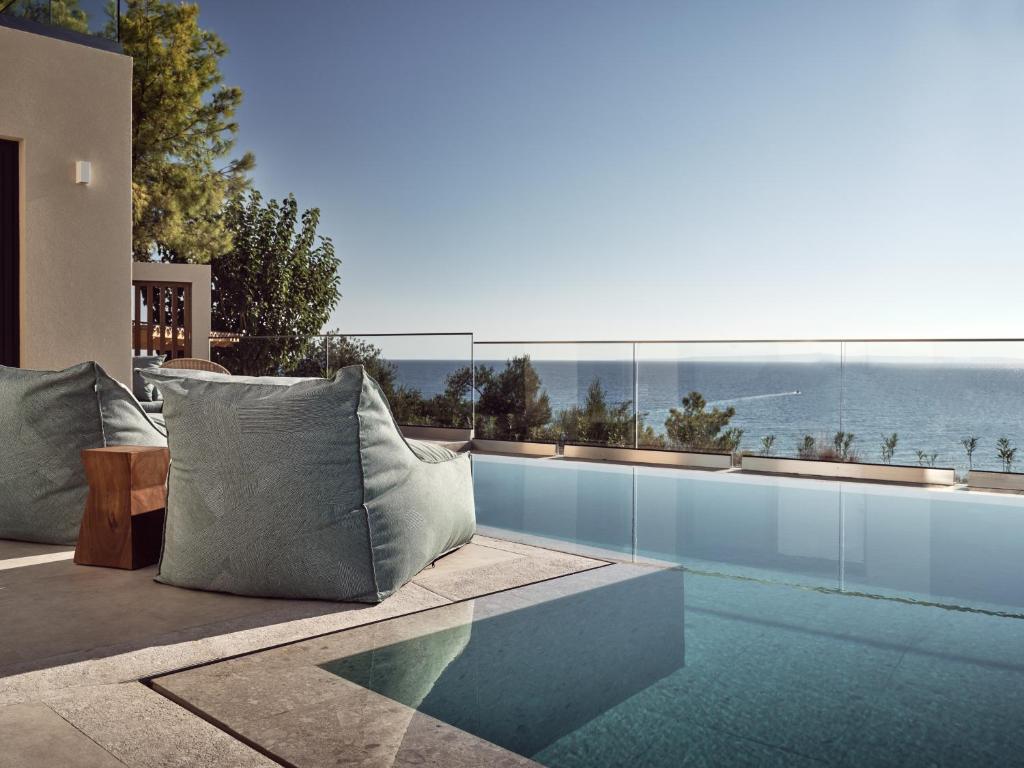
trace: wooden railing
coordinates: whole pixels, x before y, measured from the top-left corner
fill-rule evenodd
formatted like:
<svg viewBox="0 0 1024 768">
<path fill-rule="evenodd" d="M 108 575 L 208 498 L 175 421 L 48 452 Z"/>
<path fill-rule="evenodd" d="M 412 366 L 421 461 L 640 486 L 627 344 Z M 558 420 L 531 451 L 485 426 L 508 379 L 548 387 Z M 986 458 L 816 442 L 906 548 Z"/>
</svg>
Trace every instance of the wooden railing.
<svg viewBox="0 0 1024 768">
<path fill-rule="evenodd" d="M 133 284 L 133 301 L 134 305 L 132 346 L 135 354 L 165 354 L 168 359 L 192 356 L 191 283 L 157 282 L 135 280 Z"/>
</svg>

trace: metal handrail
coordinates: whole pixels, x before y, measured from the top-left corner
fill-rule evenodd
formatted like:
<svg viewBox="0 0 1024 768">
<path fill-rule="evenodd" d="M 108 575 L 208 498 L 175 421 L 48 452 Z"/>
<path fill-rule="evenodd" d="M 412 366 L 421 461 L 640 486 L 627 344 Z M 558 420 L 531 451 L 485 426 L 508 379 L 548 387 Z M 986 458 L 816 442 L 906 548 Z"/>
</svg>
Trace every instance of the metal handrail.
<svg viewBox="0 0 1024 768">
<path fill-rule="evenodd" d="M 300 336 L 295 334 L 261 335 L 251 335 L 229 331 L 213 331 L 211 332 L 223 335 L 231 335 L 246 339 L 318 338 L 359 338 L 382 337 L 432 337 L 439 336 L 452 337 L 456 336 L 473 337 L 473 332 L 442 332 L 432 333 L 426 332 L 404 333 L 371 333 L 367 334 L 349 333 L 326 333 L 312 334 Z"/>
<path fill-rule="evenodd" d="M 515 346 L 534 345 L 560 345 L 583 344 L 591 345 L 634 344 L 797 344 L 886 343 L 1024 343 L 1024 337 L 971 337 L 921 338 L 901 337 L 897 338 L 841 338 L 735 339 L 731 338 L 713 339 L 613 339 L 607 340 L 589 339 L 499 340 L 474 338 L 474 344 Z M 351 333 L 347 332 L 310 334 L 302 338 L 344 337 L 349 338 L 392 337 L 435 337 L 476 336 L 472 331 L 457 332 L 393 332 Z M 220 334 L 230 334 L 247 339 L 264 339 L 295 338 L 296 334 L 260 335 L 251 335 L 229 331 L 215 331 Z"/>
<path fill-rule="evenodd" d="M 1012 337 L 990 337 L 974 338 L 959 337 L 955 338 L 818 338 L 760 339 L 631 339 L 597 340 L 593 339 L 571 340 L 475 340 L 475 344 L 488 345 L 557 345 L 580 344 L 608 345 L 613 344 L 779 344 L 783 343 L 796 344 L 812 343 L 827 344 L 854 343 L 1002 343 L 1024 342 L 1024 338 Z"/>
</svg>

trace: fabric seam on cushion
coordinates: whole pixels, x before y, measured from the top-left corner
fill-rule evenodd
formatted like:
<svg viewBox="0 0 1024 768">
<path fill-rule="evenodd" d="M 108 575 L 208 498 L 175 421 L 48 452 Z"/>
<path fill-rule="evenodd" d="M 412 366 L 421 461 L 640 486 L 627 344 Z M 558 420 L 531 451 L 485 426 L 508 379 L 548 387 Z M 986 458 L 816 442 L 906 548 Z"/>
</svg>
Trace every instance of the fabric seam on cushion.
<svg viewBox="0 0 1024 768">
<path fill-rule="evenodd" d="M 98 366 L 93 360 L 91 364 L 94 378 L 93 387 L 96 409 L 96 414 L 99 420 L 101 437 L 103 443 L 103 447 L 109 447 L 106 431 L 106 426 L 103 414 L 102 399 L 100 392 L 100 384 Z"/>
<path fill-rule="evenodd" d="M 367 537 L 371 572 L 375 596 L 380 599 L 380 593 L 373 542 L 373 532 L 368 508 L 366 503 L 367 499 L 366 477 L 365 473 L 362 453 L 364 444 L 363 435 L 363 421 L 361 413 L 366 381 L 373 381 L 360 365 L 360 385 L 355 414 L 358 426 L 358 432 L 357 436 L 361 494 L 362 494 L 362 507 L 366 521 Z"/>
<path fill-rule="evenodd" d="M 370 567 L 373 583 L 374 595 L 380 600 L 382 596 L 377 577 L 376 559 L 374 555 L 373 536 L 369 512 L 367 505 L 365 503 L 361 505 L 366 520 L 367 532 L 367 538 L 369 546 L 370 560 Z"/>
<path fill-rule="evenodd" d="M 169 517 L 170 495 L 169 481 L 173 462 L 169 458 L 167 473 L 165 479 L 165 502 L 160 551 L 157 563 L 157 571 L 153 579 L 159 583 L 166 544 L 167 529 Z"/>
</svg>

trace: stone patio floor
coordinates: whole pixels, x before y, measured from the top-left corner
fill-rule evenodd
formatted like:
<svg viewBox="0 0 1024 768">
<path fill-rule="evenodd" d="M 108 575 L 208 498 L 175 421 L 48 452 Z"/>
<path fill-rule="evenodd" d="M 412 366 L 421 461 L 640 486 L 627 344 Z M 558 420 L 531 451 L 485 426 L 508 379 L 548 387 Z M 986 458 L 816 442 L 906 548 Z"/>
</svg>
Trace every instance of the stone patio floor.
<svg viewBox="0 0 1024 768">
<path fill-rule="evenodd" d="M 0 754 L 0 767 L 107 766 L 268 766 L 276 763 L 140 682 L 175 671 L 466 600 L 604 566 L 607 562 L 477 535 L 471 544 L 430 566 L 392 597 L 377 605 L 262 599 L 181 589 L 153 582 L 155 566 L 133 572 L 73 565 L 71 548 L 0 540 Z"/>
</svg>

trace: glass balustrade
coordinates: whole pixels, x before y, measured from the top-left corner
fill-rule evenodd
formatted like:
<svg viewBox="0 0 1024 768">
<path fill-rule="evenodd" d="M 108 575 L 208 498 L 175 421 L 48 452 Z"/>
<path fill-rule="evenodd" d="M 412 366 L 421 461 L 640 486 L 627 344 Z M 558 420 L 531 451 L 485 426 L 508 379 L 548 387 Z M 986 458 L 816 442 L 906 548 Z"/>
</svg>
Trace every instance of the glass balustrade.
<svg viewBox="0 0 1024 768">
<path fill-rule="evenodd" d="M 932 467 L 953 467 L 961 478 L 971 469 L 1014 472 L 1022 463 L 1016 449 L 1024 438 L 1024 411 L 1020 407 L 1024 388 L 1024 343 L 1014 341 L 938 342 L 844 341 L 842 422 L 844 430 L 855 435 L 856 452 L 861 461 Z"/>
<path fill-rule="evenodd" d="M 211 338 L 211 358 L 227 368 L 232 374 L 254 376 L 331 377 L 342 367 L 359 364 L 382 386 L 397 421 L 404 426 L 425 426 L 469 430 L 473 422 L 473 347 L 471 334 L 408 334 L 285 336 L 233 336 L 216 332 Z"/>
<path fill-rule="evenodd" d="M 112 41 L 119 40 L 119 19 L 123 9 L 121 2 L 108 0 L 0 0 L 0 15 L 6 18 L 42 24 L 57 29 Z"/>
<path fill-rule="evenodd" d="M 478 438 L 513 441 L 535 441 L 577 445 L 634 447 L 636 430 L 635 391 L 635 364 L 632 343 L 548 343 L 528 344 L 476 343 L 476 430 Z"/>
<path fill-rule="evenodd" d="M 638 394 L 639 410 L 644 420 L 640 433 L 640 447 L 741 454 L 747 453 L 778 457 L 829 458 L 844 456 L 840 416 L 842 387 L 841 344 L 810 342 L 730 342 L 692 343 L 645 343 L 637 345 Z"/>
<path fill-rule="evenodd" d="M 1024 453 L 1017 454 L 1024 436 L 1024 412 L 1018 407 L 1024 387 L 1024 341 L 553 342 L 476 342 L 468 334 L 324 335 L 308 337 L 213 337 L 212 357 L 234 373 L 252 375 L 331 376 L 341 367 L 359 362 L 381 383 L 401 424 L 476 430 L 477 439 L 730 454 L 736 459 L 751 457 L 952 469 L 962 481 L 970 469 L 1012 473 L 1024 465 Z"/>
</svg>

